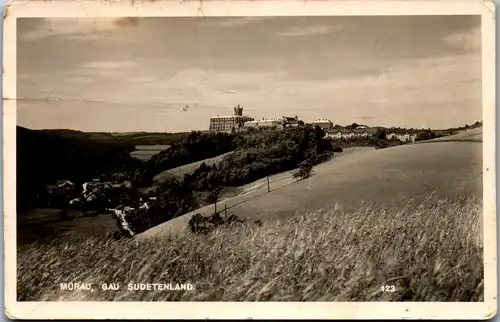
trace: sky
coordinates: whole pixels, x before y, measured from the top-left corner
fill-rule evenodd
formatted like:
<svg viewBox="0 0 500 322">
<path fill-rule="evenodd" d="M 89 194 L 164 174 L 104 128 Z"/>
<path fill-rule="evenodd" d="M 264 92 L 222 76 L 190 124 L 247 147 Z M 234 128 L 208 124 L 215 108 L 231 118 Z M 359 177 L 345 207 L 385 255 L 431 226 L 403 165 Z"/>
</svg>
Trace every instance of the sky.
<svg viewBox="0 0 500 322">
<path fill-rule="evenodd" d="M 482 119 L 481 68 L 481 17 L 477 16 L 326 16 L 322 17 L 208 17 L 150 18 L 18 18 L 17 74 L 18 82 L 17 124 L 33 129 L 59 128 L 105 132 L 177 132 L 208 129 L 210 116 L 233 114 L 233 107 L 239 104 L 244 107 L 244 114 L 257 119 L 297 115 L 306 122 L 328 117 L 334 124 L 348 125 L 354 122 L 371 126 L 397 126 L 411 128 L 445 128 L 466 125 Z"/>
</svg>

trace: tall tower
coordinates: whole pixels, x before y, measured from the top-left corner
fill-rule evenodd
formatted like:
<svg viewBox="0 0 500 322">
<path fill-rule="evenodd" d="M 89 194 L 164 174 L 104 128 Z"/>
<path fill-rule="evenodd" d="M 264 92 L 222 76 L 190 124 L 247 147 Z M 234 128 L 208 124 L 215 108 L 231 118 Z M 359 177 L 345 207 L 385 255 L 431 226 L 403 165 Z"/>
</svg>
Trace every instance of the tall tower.
<svg viewBox="0 0 500 322">
<path fill-rule="evenodd" d="M 238 103 L 238 106 L 234 107 L 234 115 L 237 116 L 242 116 L 243 114 L 243 107 L 241 107 Z"/>
</svg>

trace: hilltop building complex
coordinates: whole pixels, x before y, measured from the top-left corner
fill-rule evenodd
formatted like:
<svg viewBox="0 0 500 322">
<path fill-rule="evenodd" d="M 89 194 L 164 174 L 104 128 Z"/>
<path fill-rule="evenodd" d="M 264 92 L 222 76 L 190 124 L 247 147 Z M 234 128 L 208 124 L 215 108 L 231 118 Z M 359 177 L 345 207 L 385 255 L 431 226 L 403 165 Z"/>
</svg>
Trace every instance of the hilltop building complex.
<svg viewBox="0 0 500 322">
<path fill-rule="evenodd" d="M 270 127 L 283 128 L 284 126 L 284 119 L 275 118 L 273 119 L 266 119 L 262 119 L 245 122 L 244 127 L 247 128 L 251 128 Z"/>
<path fill-rule="evenodd" d="M 280 118 L 275 118 L 256 120 L 245 122 L 244 127 L 247 128 L 263 128 L 268 127 L 283 128 L 289 126 L 298 126 L 300 121 L 298 117 L 297 116 L 293 117 L 288 117 L 284 116 Z"/>
<path fill-rule="evenodd" d="M 254 128 L 271 128 L 282 129 L 286 127 L 295 127 L 304 124 L 297 116 L 291 117 L 283 116 L 279 118 L 264 118 L 257 120 L 249 116 L 243 115 L 243 108 L 239 105 L 234 108 L 234 115 L 228 116 L 215 116 L 210 118 L 210 122 L 209 131 L 214 132 L 227 132 L 244 130 L 248 130 Z M 319 118 L 309 124 L 313 126 L 318 126 L 325 131 L 325 136 L 329 138 L 338 140 L 342 139 L 347 140 L 366 139 L 375 134 L 376 128 L 371 128 L 365 125 L 356 125 L 345 127 L 338 125 L 334 125 L 331 120 L 324 118 Z M 386 135 L 386 140 L 398 140 L 404 142 L 415 142 L 416 138 L 416 134 L 411 131 L 402 129 L 400 130 L 389 129 Z"/>
<path fill-rule="evenodd" d="M 246 122 L 255 120 L 251 117 L 243 115 L 243 108 L 239 105 L 234 108 L 234 115 L 230 116 L 215 116 L 210 118 L 210 122 L 209 131 L 228 132 L 234 130 L 238 131 Z"/>
</svg>

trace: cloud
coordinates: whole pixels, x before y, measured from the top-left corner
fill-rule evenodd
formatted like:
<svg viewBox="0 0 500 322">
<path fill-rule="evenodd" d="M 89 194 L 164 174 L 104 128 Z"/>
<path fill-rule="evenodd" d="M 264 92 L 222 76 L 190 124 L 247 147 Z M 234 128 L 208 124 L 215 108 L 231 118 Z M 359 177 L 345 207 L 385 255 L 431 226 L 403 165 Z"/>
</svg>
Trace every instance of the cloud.
<svg viewBox="0 0 500 322">
<path fill-rule="evenodd" d="M 88 77 L 69 77 L 65 79 L 67 80 L 66 81 L 71 83 L 86 84 L 91 83 L 92 81 L 92 79 Z"/>
<path fill-rule="evenodd" d="M 127 82 L 132 83 L 149 83 L 157 81 L 157 78 L 153 77 L 133 77 L 126 79 Z"/>
<path fill-rule="evenodd" d="M 317 26 L 299 27 L 293 27 L 286 31 L 277 33 L 278 36 L 286 36 L 290 37 L 305 36 L 320 35 L 327 34 L 340 31 L 344 29 L 344 27 L 340 25 L 315 25 Z"/>
<path fill-rule="evenodd" d="M 61 70 L 57 72 L 53 72 L 49 74 L 45 74 L 45 78 L 52 79 L 51 83 L 54 84 L 53 79 L 63 79 L 67 82 L 73 84 L 86 84 L 90 85 L 99 84 L 99 88 L 103 86 L 107 88 L 114 87 L 112 83 L 121 84 L 118 86 L 126 86 L 126 83 L 146 83 L 154 81 L 154 78 L 148 77 L 140 77 L 135 73 L 140 72 L 139 66 L 140 65 L 133 61 L 129 60 L 117 61 L 104 60 L 102 61 L 92 61 L 85 63 L 74 69 L 66 70 Z M 81 93 L 81 89 L 76 91 Z"/>
<path fill-rule="evenodd" d="M 245 26 L 251 23 L 256 23 L 273 17 L 239 17 L 237 18 L 200 18 L 200 20 L 197 20 L 199 26 L 208 27 L 236 27 Z"/>
<path fill-rule="evenodd" d="M 380 118 L 387 115 L 388 114 L 380 114 L 382 115 L 372 116 L 367 116 L 369 115 L 361 116 L 350 116 L 346 118 L 351 118 L 365 120 L 370 120 Z"/>
<path fill-rule="evenodd" d="M 443 41 L 448 44 L 461 49 L 474 49 L 481 48 L 482 44 L 481 27 L 476 27 L 464 32 L 456 33 L 443 37 Z"/>
<path fill-rule="evenodd" d="M 183 70 L 171 76 L 149 75 L 137 68 L 138 64 L 132 61 L 94 61 L 83 65 L 78 69 L 65 74 L 62 79 L 69 80 L 58 86 L 49 86 L 48 79 L 31 78 L 24 81 L 24 88 L 29 85 L 39 91 L 46 87 L 58 92 L 57 96 L 74 98 L 79 92 L 99 100 L 120 102 L 180 104 L 178 105 L 200 103 L 218 106 L 231 106 L 238 102 L 261 108 L 279 108 L 285 106 L 289 109 L 300 109 L 304 106 L 313 106 L 324 109 L 333 106 L 357 107 L 360 116 L 387 114 L 392 106 L 397 109 L 405 104 L 448 103 L 481 98 L 481 58 L 474 55 L 452 56 L 384 63 L 363 76 L 332 77 L 315 80 L 296 79 L 286 71 L 278 72 L 235 72 L 215 71 L 193 68 Z M 46 76 L 61 79 L 60 75 L 51 74 Z"/>
<path fill-rule="evenodd" d="M 98 69 L 112 69 L 110 70 L 119 69 L 124 69 L 133 67 L 138 65 L 133 61 L 129 60 L 125 61 L 95 61 L 86 63 L 82 66 L 85 68 Z"/>
<path fill-rule="evenodd" d="M 38 41 L 50 37 L 59 36 L 70 37 L 76 40 L 91 40 L 98 39 L 101 34 L 125 27 L 138 25 L 140 18 L 127 17 L 119 18 L 100 17 L 98 18 L 44 18 L 41 24 L 33 30 L 20 34 L 20 41 Z"/>
</svg>

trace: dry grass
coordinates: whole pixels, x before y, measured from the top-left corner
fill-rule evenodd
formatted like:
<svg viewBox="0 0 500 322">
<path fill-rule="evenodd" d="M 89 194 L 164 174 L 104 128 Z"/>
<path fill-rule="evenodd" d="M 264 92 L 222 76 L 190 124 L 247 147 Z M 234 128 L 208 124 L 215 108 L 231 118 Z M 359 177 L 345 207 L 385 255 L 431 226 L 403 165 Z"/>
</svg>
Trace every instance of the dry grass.
<svg viewBox="0 0 500 322">
<path fill-rule="evenodd" d="M 131 300 L 154 301 L 162 300 L 307 301 L 483 301 L 483 255 L 480 228 L 483 202 L 471 198 L 465 199 L 396 210 L 366 208 L 351 212 L 344 212 L 340 207 L 292 218 L 285 223 L 266 223 L 260 228 L 252 226 L 235 226 L 200 236 L 188 233 L 165 236 L 160 239 L 112 241 L 93 239 L 76 239 L 62 243 L 57 241 L 50 245 L 29 245 L 18 248 L 18 300 Z M 193 283 L 195 291 L 126 291 L 126 284 L 131 282 L 152 283 Z M 69 292 L 58 290 L 59 283 L 80 281 L 95 283 L 122 283 L 118 292 L 102 292 L 97 285 L 94 291 Z M 382 285 L 395 285 L 396 291 L 391 293 L 381 291 Z"/>
</svg>

